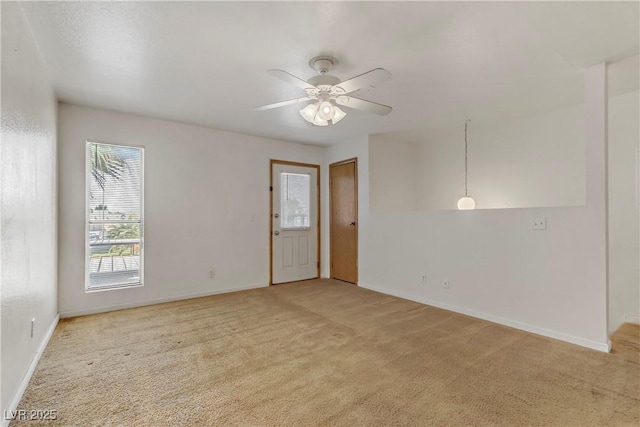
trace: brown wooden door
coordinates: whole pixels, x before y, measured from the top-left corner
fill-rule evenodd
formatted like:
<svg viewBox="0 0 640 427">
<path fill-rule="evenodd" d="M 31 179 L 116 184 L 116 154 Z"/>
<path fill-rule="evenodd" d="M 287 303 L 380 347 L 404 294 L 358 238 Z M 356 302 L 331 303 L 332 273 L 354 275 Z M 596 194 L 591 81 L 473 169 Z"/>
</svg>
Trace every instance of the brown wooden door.
<svg viewBox="0 0 640 427">
<path fill-rule="evenodd" d="M 330 165 L 330 232 L 331 278 L 357 284 L 358 279 L 357 262 L 358 253 L 357 194 L 357 159 L 351 159 L 336 163 Z"/>
</svg>

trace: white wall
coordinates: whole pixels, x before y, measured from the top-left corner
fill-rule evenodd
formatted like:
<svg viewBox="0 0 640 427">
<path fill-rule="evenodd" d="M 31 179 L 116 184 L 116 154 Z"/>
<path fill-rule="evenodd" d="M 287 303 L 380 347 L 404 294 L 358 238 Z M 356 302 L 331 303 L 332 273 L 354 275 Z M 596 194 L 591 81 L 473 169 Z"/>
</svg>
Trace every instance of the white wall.
<svg viewBox="0 0 640 427">
<path fill-rule="evenodd" d="M 44 66 L 18 2 L 1 2 L 2 43 L 2 108 L 0 159 L 0 228 L 1 388 L 1 411 L 14 409 L 23 390 L 24 381 L 33 362 L 39 356 L 42 345 L 47 341 L 49 331 L 56 321 L 57 310 L 56 207 L 56 102 L 45 72 Z M 31 339 L 31 318 L 36 318 L 34 335 Z"/>
<path fill-rule="evenodd" d="M 425 183 L 418 181 L 420 166 L 419 156 L 420 150 L 416 143 L 398 141 L 383 135 L 370 135 L 369 140 L 369 167 L 372 172 L 369 176 L 370 182 L 370 209 L 374 211 L 402 211 L 418 209 L 421 194 L 417 190 Z"/>
<path fill-rule="evenodd" d="M 468 142 L 468 159 L 469 167 L 468 192 L 476 200 L 476 209 L 514 208 L 558 206 L 580 206 L 585 204 L 585 158 L 584 107 L 581 105 L 507 122 L 485 124 L 469 123 Z M 443 137 L 405 143 L 400 134 L 371 135 L 370 140 L 372 210 L 403 211 L 412 208 L 408 203 L 380 203 L 381 199 L 393 201 L 407 192 L 407 180 L 402 178 L 411 175 L 409 187 L 414 195 L 414 208 L 418 210 L 457 209 L 457 201 L 464 193 L 464 127 L 462 123 L 460 130 Z M 391 151 L 400 147 L 400 156 L 394 156 Z"/>
<path fill-rule="evenodd" d="M 639 100 L 640 94 L 637 90 L 626 94 L 610 98 L 609 106 L 609 234 L 609 328 L 612 333 L 625 321 L 640 323 L 640 286 L 639 267 L 640 263 L 639 240 L 639 227 L 637 159 L 640 138 L 638 119 L 640 115 Z"/>
<path fill-rule="evenodd" d="M 324 148 L 265 139 L 165 121 L 65 104 L 59 107 L 60 210 L 59 215 L 59 302 L 61 316 L 86 313 L 171 299 L 267 285 L 269 268 L 269 158 L 323 164 Z M 144 287 L 91 293 L 84 293 L 85 257 L 85 140 L 145 146 L 145 283 Z M 216 270 L 215 279 L 208 279 L 211 268 Z"/>
<path fill-rule="evenodd" d="M 602 350 L 608 349 L 605 219 L 605 144 L 604 132 L 605 103 L 601 93 L 605 83 L 601 66 L 589 72 L 585 86 L 589 108 L 585 108 L 586 164 L 586 206 L 464 211 L 442 211 L 366 212 L 362 203 L 359 213 L 359 259 L 360 285 L 387 293 L 495 321 L 537 333 Z M 364 147 L 351 145 L 343 146 L 338 156 L 330 150 L 330 160 L 357 154 L 363 158 L 371 156 Z M 532 231 L 532 220 L 545 216 L 549 228 L 545 231 Z M 359 187 L 364 191 L 365 184 L 360 173 Z M 446 290 L 441 283 L 449 280 L 450 288 Z M 426 273 L 427 284 L 421 284 L 420 279 Z"/>
</svg>

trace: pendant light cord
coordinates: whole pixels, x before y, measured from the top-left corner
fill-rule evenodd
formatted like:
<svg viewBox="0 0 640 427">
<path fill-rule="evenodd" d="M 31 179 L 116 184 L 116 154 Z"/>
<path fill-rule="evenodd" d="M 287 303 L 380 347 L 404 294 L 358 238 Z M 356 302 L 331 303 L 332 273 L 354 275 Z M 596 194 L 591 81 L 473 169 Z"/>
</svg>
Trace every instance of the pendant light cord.
<svg viewBox="0 0 640 427">
<path fill-rule="evenodd" d="M 468 197 L 468 187 L 467 183 L 468 179 L 468 156 L 467 151 L 468 153 L 467 133 L 467 129 L 468 123 L 471 120 L 466 120 L 465 123 L 465 197 Z"/>
</svg>

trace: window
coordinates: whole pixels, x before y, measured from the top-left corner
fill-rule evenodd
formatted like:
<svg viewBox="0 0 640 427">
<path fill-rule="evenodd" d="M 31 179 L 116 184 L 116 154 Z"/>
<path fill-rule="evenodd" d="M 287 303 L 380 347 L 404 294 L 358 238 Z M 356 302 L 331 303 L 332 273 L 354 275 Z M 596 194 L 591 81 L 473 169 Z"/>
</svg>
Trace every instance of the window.
<svg viewBox="0 0 640 427">
<path fill-rule="evenodd" d="M 87 175 L 86 280 L 85 289 L 90 291 L 143 285 L 143 165 L 144 153 L 143 148 L 87 142 Z"/>
<path fill-rule="evenodd" d="M 310 178 L 310 176 L 305 174 L 285 173 L 281 173 L 281 228 L 286 229 L 309 229 L 309 224 Z"/>
</svg>

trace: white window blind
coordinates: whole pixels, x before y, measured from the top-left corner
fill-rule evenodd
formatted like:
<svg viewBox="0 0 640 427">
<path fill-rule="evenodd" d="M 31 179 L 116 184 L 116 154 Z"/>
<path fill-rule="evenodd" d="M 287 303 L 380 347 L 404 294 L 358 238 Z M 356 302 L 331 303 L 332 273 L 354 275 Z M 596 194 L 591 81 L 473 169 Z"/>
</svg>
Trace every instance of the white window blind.
<svg viewBox="0 0 640 427">
<path fill-rule="evenodd" d="M 309 229 L 310 186 L 310 176 L 305 174 L 287 173 L 282 171 L 281 176 L 281 228 L 286 229 Z"/>
<path fill-rule="evenodd" d="M 87 142 L 87 226 L 86 242 L 87 246 L 86 281 L 86 291 L 143 285 L 143 175 L 144 153 L 143 148 L 99 143 Z"/>
</svg>

